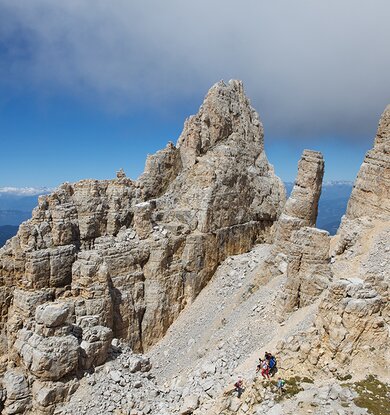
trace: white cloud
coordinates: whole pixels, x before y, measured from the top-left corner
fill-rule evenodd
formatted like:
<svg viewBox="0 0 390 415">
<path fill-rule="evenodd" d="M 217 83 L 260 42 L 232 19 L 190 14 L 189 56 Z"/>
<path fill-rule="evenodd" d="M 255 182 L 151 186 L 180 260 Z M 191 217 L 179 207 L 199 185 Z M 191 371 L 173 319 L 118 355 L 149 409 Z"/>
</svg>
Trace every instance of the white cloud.
<svg viewBox="0 0 390 415">
<path fill-rule="evenodd" d="M 243 1 L 223 0 L 189 2 L 180 0 L 130 2 L 126 0 L 70 0 L 59 2 L 48 0 L 23 1 L 1 0 L 0 5 L 0 34 L 5 46 L 5 63 L 0 68 L 0 78 L 12 87 L 29 88 L 44 94 L 66 93 L 76 95 L 108 110 L 119 109 L 125 112 L 142 105 L 174 109 L 180 101 L 195 97 L 198 102 L 211 84 L 221 79 L 239 78 L 244 80 L 248 94 L 264 121 L 267 134 L 290 136 L 325 136 L 331 134 L 371 138 L 380 113 L 390 100 L 390 26 L 388 22 L 390 4 L 389 0 L 329 0 L 321 2 L 305 0 L 247 0 Z"/>
<path fill-rule="evenodd" d="M 39 188 L 31 187 L 20 187 L 22 188 L 14 187 L 0 187 L 0 196 L 2 195 L 23 196 L 35 196 L 45 194 L 47 194 L 53 191 L 55 189 L 44 187 L 37 187 Z"/>
</svg>

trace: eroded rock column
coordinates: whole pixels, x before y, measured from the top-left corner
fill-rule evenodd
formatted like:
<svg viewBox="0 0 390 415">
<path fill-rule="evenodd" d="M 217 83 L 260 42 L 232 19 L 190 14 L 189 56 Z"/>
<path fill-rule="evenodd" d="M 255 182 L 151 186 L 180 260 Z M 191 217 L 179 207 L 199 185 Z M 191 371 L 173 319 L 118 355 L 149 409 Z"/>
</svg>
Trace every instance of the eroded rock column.
<svg viewBox="0 0 390 415">
<path fill-rule="evenodd" d="M 324 171 L 324 161 L 321 153 L 305 149 L 298 165 L 298 172 L 295 184 L 291 194 L 276 225 L 274 244 L 270 260 L 270 274 L 286 273 L 287 278 L 284 291 L 281 297 L 280 317 L 283 318 L 285 313 L 312 303 L 328 285 L 331 278 L 329 259 L 329 236 L 327 232 L 314 228 L 316 221 Z"/>
<path fill-rule="evenodd" d="M 275 252 L 288 253 L 291 236 L 294 231 L 306 226 L 315 227 L 318 210 L 318 204 L 321 192 L 324 169 L 324 162 L 322 154 L 319 152 L 305 149 L 298 164 L 298 171 L 295 183 L 290 196 L 277 223 L 274 242 L 275 246 Z"/>
</svg>

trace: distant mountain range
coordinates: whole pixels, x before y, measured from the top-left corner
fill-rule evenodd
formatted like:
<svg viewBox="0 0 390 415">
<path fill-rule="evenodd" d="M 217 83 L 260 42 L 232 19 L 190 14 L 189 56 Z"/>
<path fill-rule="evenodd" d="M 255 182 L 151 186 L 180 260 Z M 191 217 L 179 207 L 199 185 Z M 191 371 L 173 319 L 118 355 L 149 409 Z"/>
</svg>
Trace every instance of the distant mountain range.
<svg viewBox="0 0 390 415">
<path fill-rule="evenodd" d="M 0 188 L 0 248 L 10 238 L 16 234 L 19 224 L 30 218 L 32 209 L 38 204 L 38 196 L 42 194 L 46 194 L 54 190 L 47 188 L 16 188 L 9 187 L 5 188 Z M 317 221 L 317 227 L 326 230 L 332 235 L 336 233 L 343 215 L 344 215 L 351 192 L 353 186 L 353 182 L 343 181 L 332 181 L 323 183 L 321 198 L 319 205 L 319 211 Z M 285 182 L 287 197 L 291 192 L 294 182 Z"/>
</svg>

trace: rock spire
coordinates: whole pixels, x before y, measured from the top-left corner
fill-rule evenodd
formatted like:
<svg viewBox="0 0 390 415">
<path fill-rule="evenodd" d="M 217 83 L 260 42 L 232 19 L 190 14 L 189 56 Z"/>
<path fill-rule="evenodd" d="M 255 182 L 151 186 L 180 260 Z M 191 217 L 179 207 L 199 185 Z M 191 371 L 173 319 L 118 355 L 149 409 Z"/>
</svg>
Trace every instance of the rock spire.
<svg viewBox="0 0 390 415">
<path fill-rule="evenodd" d="M 273 260 L 280 272 L 287 270 L 287 278 L 284 291 L 281 297 L 281 311 L 280 316 L 284 316 L 286 312 L 290 312 L 313 302 L 327 286 L 331 277 L 329 259 L 329 236 L 327 232 L 315 228 L 324 171 L 324 162 L 322 153 L 305 149 L 298 164 L 297 178 L 291 194 L 276 225 L 273 253 Z M 273 273 L 277 272 L 274 267 Z"/>
<path fill-rule="evenodd" d="M 321 192 L 324 169 L 323 155 L 319 152 L 305 149 L 298 164 L 298 172 L 294 186 L 276 226 L 275 239 L 275 247 L 282 252 L 287 249 L 293 231 L 297 230 L 305 226 L 314 227 L 316 223 L 318 208 L 318 204 Z"/>
</svg>

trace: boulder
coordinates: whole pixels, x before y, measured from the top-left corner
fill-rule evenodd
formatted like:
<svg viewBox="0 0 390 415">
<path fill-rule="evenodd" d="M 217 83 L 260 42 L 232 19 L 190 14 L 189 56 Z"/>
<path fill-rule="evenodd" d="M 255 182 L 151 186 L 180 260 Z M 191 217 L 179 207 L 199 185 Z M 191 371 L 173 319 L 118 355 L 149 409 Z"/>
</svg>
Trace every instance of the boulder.
<svg viewBox="0 0 390 415">
<path fill-rule="evenodd" d="M 80 360 L 79 358 L 80 367 L 87 370 L 93 366 L 98 366 L 102 364 L 106 361 L 113 334 L 111 329 L 103 326 L 94 326 L 83 331 L 83 336 L 80 345 Z"/>
<path fill-rule="evenodd" d="M 78 339 L 72 335 L 45 337 L 39 335 L 28 330 L 22 329 L 18 334 L 14 347 L 21 357 L 24 367 L 37 377 L 43 380 L 58 380 L 75 371 L 78 367 L 79 349 Z"/>
<path fill-rule="evenodd" d="M 57 327 L 64 324 L 68 316 L 70 309 L 69 304 L 65 303 L 58 302 L 56 303 L 48 303 L 41 305 L 37 307 L 35 315 L 35 319 L 37 323 L 42 324 L 49 328 Z"/>
</svg>

